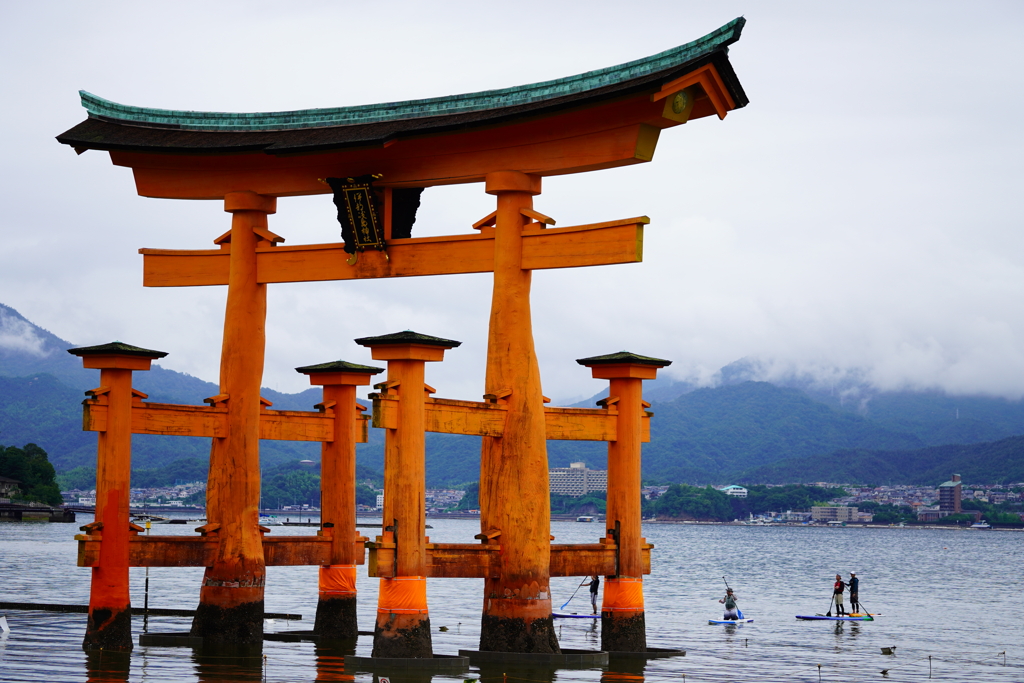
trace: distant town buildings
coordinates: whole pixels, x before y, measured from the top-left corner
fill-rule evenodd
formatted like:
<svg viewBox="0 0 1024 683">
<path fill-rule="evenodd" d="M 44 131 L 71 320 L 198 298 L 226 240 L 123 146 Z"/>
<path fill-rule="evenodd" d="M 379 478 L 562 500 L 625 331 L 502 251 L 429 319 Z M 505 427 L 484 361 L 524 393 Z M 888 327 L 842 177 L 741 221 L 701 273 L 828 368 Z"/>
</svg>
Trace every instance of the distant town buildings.
<svg viewBox="0 0 1024 683">
<path fill-rule="evenodd" d="M 748 490 L 746 488 L 736 485 L 728 485 L 717 490 L 731 496 L 743 498 L 746 498 L 748 494 Z"/>
<path fill-rule="evenodd" d="M 549 479 L 550 493 L 574 497 L 580 497 L 592 492 L 607 492 L 607 470 L 592 470 L 587 468 L 585 462 L 574 462 L 567 468 L 549 468 Z"/>
<path fill-rule="evenodd" d="M 846 506 L 815 506 L 811 508 L 811 519 L 818 521 L 822 521 L 829 522 L 833 521 L 842 522 L 858 521 L 858 508 Z"/>
</svg>

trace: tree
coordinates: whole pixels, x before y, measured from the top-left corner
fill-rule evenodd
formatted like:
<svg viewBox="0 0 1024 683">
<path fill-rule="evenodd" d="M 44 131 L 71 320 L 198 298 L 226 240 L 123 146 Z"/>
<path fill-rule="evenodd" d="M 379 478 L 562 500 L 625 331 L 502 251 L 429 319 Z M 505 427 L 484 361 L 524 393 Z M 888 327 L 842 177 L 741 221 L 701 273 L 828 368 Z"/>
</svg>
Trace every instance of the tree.
<svg viewBox="0 0 1024 683">
<path fill-rule="evenodd" d="M 684 519 L 727 521 L 732 518 L 732 506 L 728 495 L 716 490 L 710 486 L 703 488 L 693 487 L 681 484 L 671 485 L 668 490 L 653 503 L 654 512 L 660 517 L 668 517 Z"/>
<path fill-rule="evenodd" d="M 0 446 L 0 475 L 21 482 L 19 486 L 21 493 L 20 497 L 29 501 L 35 501 L 55 506 L 61 505 L 63 501 L 60 491 L 55 479 L 55 471 L 44 450 L 32 442 L 21 448 Z"/>
</svg>

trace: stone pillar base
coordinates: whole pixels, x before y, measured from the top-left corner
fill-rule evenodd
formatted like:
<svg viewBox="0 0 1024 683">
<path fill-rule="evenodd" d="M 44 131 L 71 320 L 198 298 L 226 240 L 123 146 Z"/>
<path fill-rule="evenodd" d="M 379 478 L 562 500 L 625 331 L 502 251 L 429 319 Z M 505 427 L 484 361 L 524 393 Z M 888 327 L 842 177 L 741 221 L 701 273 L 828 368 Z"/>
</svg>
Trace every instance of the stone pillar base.
<svg viewBox="0 0 1024 683">
<path fill-rule="evenodd" d="M 259 600 L 228 607 L 223 607 L 213 604 L 201 602 L 197 609 L 190 632 L 192 636 L 202 638 L 205 644 L 241 646 L 262 646 L 263 638 L 264 600 Z"/>
<path fill-rule="evenodd" d="M 608 611 L 602 611 L 601 618 L 601 649 L 608 652 L 629 652 L 636 653 L 647 652 L 645 616 L 644 611 L 623 613 Z"/>
<path fill-rule="evenodd" d="M 129 605 L 121 609 L 107 608 L 91 608 L 89 612 L 86 634 L 82 646 L 84 650 L 105 650 L 127 652 L 133 650 L 133 644 L 131 632 L 131 607 Z"/>
<path fill-rule="evenodd" d="M 316 635 L 326 639 L 341 640 L 354 639 L 358 638 L 357 609 L 357 601 L 355 597 L 339 597 L 329 598 L 321 597 L 318 602 L 314 627 L 313 631 Z"/>
<path fill-rule="evenodd" d="M 551 617 L 529 620 L 524 618 L 500 617 L 484 614 L 482 618 L 480 644 L 480 651 L 556 654 L 561 653 Z"/>
<path fill-rule="evenodd" d="M 429 616 L 425 614 L 400 614 L 379 612 L 374 632 L 374 643 L 371 655 L 374 658 L 433 658 Z"/>
</svg>

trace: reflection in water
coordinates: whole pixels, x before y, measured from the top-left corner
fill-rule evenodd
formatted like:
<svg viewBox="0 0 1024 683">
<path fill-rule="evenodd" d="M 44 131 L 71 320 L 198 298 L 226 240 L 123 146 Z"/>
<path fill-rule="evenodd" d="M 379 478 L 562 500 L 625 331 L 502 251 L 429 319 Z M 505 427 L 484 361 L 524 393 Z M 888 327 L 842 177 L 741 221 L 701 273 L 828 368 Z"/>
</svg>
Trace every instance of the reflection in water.
<svg viewBox="0 0 1024 683">
<path fill-rule="evenodd" d="M 317 675 L 315 680 L 319 683 L 325 681 L 354 681 L 354 675 L 345 673 L 344 656 L 349 655 L 355 655 L 356 640 L 349 641 L 338 641 L 317 643 L 315 647 L 316 667 Z"/>
<path fill-rule="evenodd" d="M 193 651 L 193 660 L 198 682 L 203 683 L 219 683 L 223 681 L 262 681 L 265 663 L 261 643 L 253 646 L 237 647 L 233 648 L 222 646 L 208 650 L 199 647 Z"/>
<path fill-rule="evenodd" d="M 602 672 L 601 679 L 601 683 L 642 683 L 645 679 L 644 674 L 646 667 L 648 661 L 644 658 L 624 658 L 616 657 L 610 661 L 609 670 Z"/>
<path fill-rule="evenodd" d="M 396 669 L 398 668 L 371 674 L 373 677 L 373 683 L 380 683 L 381 678 L 385 678 L 394 683 L 431 683 L 434 674 L 420 670 L 412 669 Z M 440 681 L 451 680 L 452 674 L 437 674 Z"/>
<path fill-rule="evenodd" d="M 552 683 L 556 677 L 556 670 L 544 667 L 532 667 L 518 666 L 508 663 L 494 662 L 490 663 L 481 662 L 477 665 L 480 683 L 528 683 Z"/>
<path fill-rule="evenodd" d="M 128 681 L 130 669 L 131 656 L 130 652 L 116 652 L 100 650 L 87 650 L 85 654 L 85 660 L 87 679 L 88 683 L 108 683 Z"/>
<path fill-rule="evenodd" d="M 861 624 L 858 622 L 836 622 L 834 630 L 836 648 L 843 646 L 844 642 L 850 643 L 855 642 L 856 638 L 861 634 Z"/>
</svg>

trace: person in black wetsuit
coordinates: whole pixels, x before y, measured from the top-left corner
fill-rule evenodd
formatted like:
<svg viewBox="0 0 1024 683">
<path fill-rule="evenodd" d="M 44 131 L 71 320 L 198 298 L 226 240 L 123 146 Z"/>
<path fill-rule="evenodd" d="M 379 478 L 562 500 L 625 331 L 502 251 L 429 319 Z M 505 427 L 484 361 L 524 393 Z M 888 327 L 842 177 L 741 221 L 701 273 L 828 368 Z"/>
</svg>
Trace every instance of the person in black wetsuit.
<svg viewBox="0 0 1024 683">
<path fill-rule="evenodd" d="M 593 614 L 598 614 L 597 605 L 597 597 L 600 584 L 600 580 L 598 576 L 594 575 L 589 585 Z"/>
<path fill-rule="evenodd" d="M 854 572 L 850 572 L 850 578 L 848 583 L 848 587 L 851 610 L 856 613 L 861 612 L 861 607 L 859 601 L 859 580 Z"/>
</svg>

